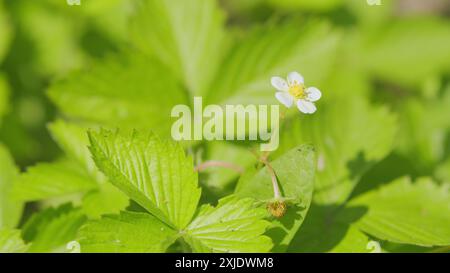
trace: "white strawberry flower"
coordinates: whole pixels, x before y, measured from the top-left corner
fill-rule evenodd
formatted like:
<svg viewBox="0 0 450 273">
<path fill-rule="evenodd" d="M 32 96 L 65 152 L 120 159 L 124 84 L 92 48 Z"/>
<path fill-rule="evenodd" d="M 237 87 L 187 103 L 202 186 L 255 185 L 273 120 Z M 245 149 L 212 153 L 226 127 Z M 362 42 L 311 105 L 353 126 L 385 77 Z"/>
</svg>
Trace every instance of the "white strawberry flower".
<svg viewBox="0 0 450 273">
<path fill-rule="evenodd" d="M 321 94 L 320 90 L 315 87 L 305 87 L 304 82 L 304 77 L 297 72 L 290 72 L 287 78 L 287 81 L 280 77 L 272 77 L 271 82 L 274 87 L 278 90 L 275 95 L 275 96 L 279 102 L 289 108 L 295 103 L 300 111 L 306 114 L 310 114 L 314 113 L 317 109 L 314 103 L 321 98 Z"/>
</svg>

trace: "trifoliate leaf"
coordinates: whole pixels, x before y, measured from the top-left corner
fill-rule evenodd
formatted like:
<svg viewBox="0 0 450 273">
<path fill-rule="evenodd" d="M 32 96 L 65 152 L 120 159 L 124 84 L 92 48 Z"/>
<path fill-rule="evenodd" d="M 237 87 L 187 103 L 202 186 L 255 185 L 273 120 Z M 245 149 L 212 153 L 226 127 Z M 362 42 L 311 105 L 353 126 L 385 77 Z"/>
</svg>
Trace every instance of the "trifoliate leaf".
<svg viewBox="0 0 450 273">
<path fill-rule="evenodd" d="M 272 247 L 272 243 L 269 237 L 262 235 L 270 223 L 262 219 L 266 216 L 265 210 L 254 207 L 254 200 L 248 198 L 240 199 L 230 196 L 219 200 L 218 206 L 214 207 L 207 205 L 202 206 L 199 213 L 186 229 L 184 238 L 192 248 L 194 252 L 268 252 Z"/>
<path fill-rule="evenodd" d="M 136 44 L 141 50 L 158 58 L 175 72 L 189 89 L 192 94 L 203 94 L 210 85 L 213 77 L 219 66 L 221 58 L 227 47 L 227 40 L 224 29 L 224 16 L 216 1 L 194 0 L 143 0 L 137 8 L 138 11 L 132 22 L 133 37 Z"/>
<path fill-rule="evenodd" d="M 86 192 L 96 188 L 97 186 L 96 182 L 81 168 L 75 163 L 69 160 L 61 160 L 53 163 L 38 163 L 36 166 L 28 168 L 26 172 L 20 175 L 15 184 L 12 194 L 16 199 L 24 201 L 35 201 L 60 196 Z"/>
<path fill-rule="evenodd" d="M 200 194 L 197 181 L 197 173 L 194 172 L 192 159 L 185 156 L 184 152 L 180 145 L 167 141 L 163 141 L 153 134 L 145 134 L 136 132 L 127 137 L 103 129 L 100 133 L 89 131 L 91 144 L 90 148 L 95 162 L 101 171 L 109 178 L 110 182 L 155 216 L 169 225 L 182 229 L 189 223 L 196 209 Z"/>
<path fill-rule="evenodd" d="M 385 157 L 391 150 L 395 133 L 395 117 L 384 108 L 371 106 L 366 100 L 360 97 L 354 97 L 350 100 L 346 98 L 337 98 L 332 101 L 327 101 L 320 105 L 320 109 L 313 116 L 299 115 L 292 119 L 291 124 L 281 132 L 280 147 L 276 152 L 281 153 L 300 143 L 312 143 L 317 150 L 317 167 L 314 198 L 318 204 L 337 204 L 346 200 L 363 174 L 379 160 Z"/>
<path fill-rule="evenodd" d="M 159 62 L 141 55 L 125 55 L 112 57 L 103 62 L 95 64 L 90 71 L 73 74 L 69 79 L 55 83 L 49 90 L 49 96 L 62 112 L 71 117 L 77 118 L 87 122 L 92 122 L 122 128 L 151 128 L 163 133 L 169 133 L 171 124 L 167 122 L 170 118 L 171 110 L 174 105 L 185 104 L 185 94 L 171 75 Z"/>
<path fill-rule="evenodd" d="M 274 251 L 284 251 L 302 224 L 308 211 L 311 202 L 314 185 L 315 157 L 314 151 L 312 147 L 308 145 L 301 145 L 287 152 L 272 162 L 271 163 L 277 177 L 279 186 L 283 196 L 288 204 L 286 214 L 280 218 L 272 220 L 272 230 L 269 230 L 268 234 L 274 242 L 275 246 Z M 236 195 L 239 196 L 251 197 L 261 202 L 262 200 L 264 207 L 269 200 L 273 199 L 274 195 L 271 177 L 266 166 L 249 179 L 244 178 L 240 180 L 236 188 Z"/>
<path fill-rule="evenodd" d="M 86 219 L 81 210 L 77 208 L 73 208 L 71 204 L 66 204 L 56 208 L 51 207 L 33 215 L 24 226 L 22 232 L 23 237 L 26 242 L 33 242 L 28 250 L 30 252 L 66 252 L 66 244 L 75 239 L 78 229 L 82 226 Z"/>
<path fill-rule="evenodd" d="M 439 186 L 427 179 L 421 179 L 413 183 L 407 178 L 401 178 L 386 185 L 377 190 L 374 190 L 360 196 L 350 202 L 348 206 L 366 206 L 368 211 L 356 224 L 361 230 L 380 239 L 397 243 L 412 244 L 424 246 L 443 246 L 450 245 L 450 198 L 448 187 Z"/>
<path fill-rule="evenodd" d="M 14 228 L 18 223 L 22 214 L 23 204 L 22 202 L 13 198 L 12 193 L 13 188 L 18 175 L 18 170 L 11 156 L 5 147 L 0 143 L 0 228 Z"/>
<path fill-rule="evenodd" d="M 21 253 L 25 252 L 29 248 L 28 247 L 23 241 L 21 237 L 21 233 L 20 230 L 9 229 L 3 228 L 5 229 L 0 229 L 0 253 Z"/>
<path fill-rule="evenodd" d="M 129 252 L 164 252 L 178 237 L 177 232 L 166 225 L 153 216 L 147 213 L 129 212 L 121 212 L 120 215 L 113 215 L 103 216 L 100 220 L 90 221 L 80 229 L 78 237 L 81 247 L 81 252 L 112 252 L 116 253 Z"/>
</svg>

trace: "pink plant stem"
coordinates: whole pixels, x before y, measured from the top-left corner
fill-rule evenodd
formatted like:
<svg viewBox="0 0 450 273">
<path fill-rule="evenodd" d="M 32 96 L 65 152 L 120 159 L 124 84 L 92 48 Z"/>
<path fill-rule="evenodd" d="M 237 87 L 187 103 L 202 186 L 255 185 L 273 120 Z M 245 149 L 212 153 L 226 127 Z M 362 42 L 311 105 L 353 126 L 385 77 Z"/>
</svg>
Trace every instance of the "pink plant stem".
<svg viewBox="0 0 450 273">
<path fill-rule="evenodd" d="M 262 154 L 264 155 L 259 156 L 257 152 L 253 150 L 251 150 L 252 154 L 254 154 L 258 161 L 262 163 L 266 166 L 268 171 L 270 175 L 274 193 L 274 199 L 279 199 L 281 198 L 281 194 L 278 183 L 275 171 L 274 170 L 267 158 L 270 154 L 270 152 L 266 152 Z"/>
<path fill-rule="evenodd" d="M 196 166 L 195 165 L 194 171 L 199 172 L 201 172 L 208 168 L 213 167 L 220 167 L 232 170 L 238 173 L 242 174 L 244 171 L 245 170 L 241 167 L 237 165 L 231 163 L 220 161 L 216 161 L 212 160 L 210 161 L 206 161 Z"/>
<path fill-rule="evenodd" d="M 281 195 L 277 179 L 275 172 L 273 168 L 266 158 L 262 158 L 261 160 L 266 166 L 269 173 L 271 177 L 272 184 L 274 193 L 274 198 L 276 199 L 280 199 L 281 197 Z"/>
</svg>

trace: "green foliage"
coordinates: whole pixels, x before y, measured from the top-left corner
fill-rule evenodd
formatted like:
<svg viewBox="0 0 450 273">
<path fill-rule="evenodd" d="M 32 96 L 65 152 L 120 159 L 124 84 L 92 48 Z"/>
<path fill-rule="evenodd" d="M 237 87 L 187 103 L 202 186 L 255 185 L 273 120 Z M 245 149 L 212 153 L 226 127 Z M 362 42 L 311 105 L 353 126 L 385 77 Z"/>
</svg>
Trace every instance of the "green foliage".
<svg viewBox="0 0 450 273">
<path fill-rule="evenodd" d="M 22 253 L 26 251 L 28 247 L 23 241 L 20 234 L 20 230 L 6 229 L 0 229 L 0 253 Z"/>
<path fill-rule="evenodd" d="M 224 13 L 219 9 L 216 1 L 192 0 L 147 0 L 139 2 L 137 15 L 133 18 L 132 29 L 133 39 L 138 47 L 149 55 L 154 56 L 173 70 L 173 71 L 185 85 L 191 93 L 199 95 L 204 94 L 208 87 L 213 86 L 211 81 L 217 70 L 222 58 L 222 52 L 226 51 L 228 40 L 224 27 Z"/>
<path fill-rule="evenodd" d="M 9 19 L 5 10 L 4 6 L 3 1 L 0 1 L 0 53 L 0 64 L 2 61 L 4 56 L 8 49 L 12 34 L 12 30 L 10 24 Z"/>
<path fill-rule="evenodd" d="M 401 114 L 401 129 L 399 135 L 400 140 L 397 148 L 401 154 L 404 154 L 410 158 L 414 158 L 413 163 L 420 172 L 428 175 L 436 165 L 444 161 L 448 158 L 448 128 L 450 125 L 450 120 L 447 118 L 450 114 L 450 92 L 447 92 L 444 96 L 431 99 L 424 102 L 416 99 L 412 99 L 404 103 Z"/>
<path fill-rule="evenodd" d="M 33 215 L 24 226 L 22 232 L 22 236 L 26 242 L 31 242 L 28 252 L 65 252 L 67 243 L 74 240 L 77 232 L 86 219 L 80 209 L 74 208 L 69 203 L 56 208 L 49 208 Z"/>
<path fill-rule="evenodd" d="M 450 231 L 448 227 L 450 224 L 450 204 L 449 191 L 447 187 L 442 187 L 435 184 L 430 179 L 422 179 L 413 183 L 408 179 L 404 178 L 392 182 L 382 187 L 378 190 L 369 192 L 351 201 L 347 206 L 365 206 L 369 208 L 368 212 L 361 217 L 356 223 L 356 226 L 366 233 L 381 239 L 397 243 L 412 244 L 424 246 L 443 246 L 450 245 Z"/>
<path fill-rule="evenodd" d="M 102 130 L 98 132 L 90 131 L 91 150 L 97 165 L 108 177 L 114 185 L 147 210 L 148 214 L 123 214 L 119 217 L 105 217 L 98 221 L 89 223 L 79 236 L 87 251 L 100 251 L 105 250 L 131 252 L 139 251 L 152 252 L 164 251 L 176 239 L 181 236 L 195 252 L 225 252 L 232 251 L 239 252 L 268 251 L 272 246 L 271 239 L 261 235 L 269 224 L 261 219 L 265 216 L 265 211 L 252 207 L 253 199 L 238 199 L 230 197 L 220 200 L 218 206 L 214 208 L 208 205 L 204 206 L 192 221 L 201 193 L 197 185 L 197 174 L 193 171 L 192 159 L 186 157 L 180 145 L 167 141 L 163 141 L 152 133 L 146 135 L 135 131 L 130 137 L 123 136 L 116 132 Z M 158 237 L 150 236 L 142 241 L 133 235 L 147 232 L 154 233 L 161 230 Z M 122 232 L 104 235 L 104 230 L 115 227 Z M 111 243 L 110 247 L 96 247 L 106 240 Z M 146 242 L 153 245 L 150 249 Z"/>
<path fill-rule="evenodd" d="M 381 6 L 371 6 L 367 1 L 339 0 L 82 0 L 81 6 L 71 6 L 60 0 L 20 1 L 0 1 L 0 252 L 69 252 L 80 242 L 82 252 L 371 252 L 379 244 L 382 252 L 448 252 L 450 244 L 450 195 L 450 83 L 450 22 L 444 6 L 440 11 L 428 3 L 412 7 L 410 1 L 383 1 Z M 314 115 L 302 115 L 295 108 L 282 113 L 283 125 L 280 130 L 280 147 L 272 153 L 252 154 L 259 143 L 248 141 L 190 141 L 175 143 L 170 140 L 172 106 L 180 104 L 191 106 L 194 96 L 202 96 L 204 104 L 277 105 L 270 77 L 284 77 L 292 70 L 304 75 L 306 87 L 315 86 L 323 92 Z M 282 196 L 275 199 L 271 173 L 272 168 Z M 273 207 L 275 200 L 283 212 L 276 219 Z"/>
<path fill-rule="evenodd" d="M 96 187 L 96 182 L 87 176 L 85 172 L 72 162 L 67 160 L 63 160 L 52 163 L 40 163 L 39 165 L 29 168 L 26 173 L 22 174 L 17 181 L 12 194 L 16 199 L 24 201 L 35 201 L 70 194 L 82 193 L 90 190 Z M 64 184 L 60 182 L 64 180 Z"/>
<path fill-rule="evenodd" d="M 331 67 L 336 50 L 339 34 L 334 31 L 325 23 L 309 23 L 299 29 L 297 21 L 291 21 L 275 28 L 258 28 L 250 33 L 247 37 L 235 45 L 230 51 L 224 62 L 222 69 L 214 81 L 214 91 L 209 92 L 207 97 L 208 103 L 231 104 L 273 104 L 274 89 L 268 84 L 268 79 L 275 75 L 286 76 L 289 71 L 295 71 L 299 66 L 303 67 L 302 74 L 311 82 L 318 84 L 324 78 Z"/>
<path fill-rule="evenodd" d="M 163 252 L 174 242 L 177 237 L 177 232 L 153 216 L 147 213 L 127 212 L 121 212 L 120 215 L 115 215 L 103 216 L 101 220 L 94 221 L 90 222 L 80 230 L 79 239 L 82 252 L 117 252 L 121 253 L 126 252 Z"/>
<path fill-rule="evenodd" d="M 81 38 L 76 33 L 78 23 L 59 11 L 59 13 L 52 12 L 51 7 L 48 3 L 42 3 L 38 5 L 32 2 L 27 2 L 20 6 L 21 11 L 20 16 L 21 24 L 23 31 L 27 33 L 33 42 L 35 52 L 37 56 L 36 65 L 42 74 L 54 74 L 66 73 L 81 66 L 85 59 L 84 52 L 76 45 Z"/>
<path fill-rule="evenodd" d="M 133 133 L 131 137 L 123 137 L 117 133 L 108 132 L 104 130 L 98 133 L 89 132 L 92 154 L 97 165 L 109 178 L 113 184 L 146 209 L 168 225 L 182 229 L 188 224 L 194 214 L 201 191 L 197 184 L 197 175 L 193 170 L 192 159 L 185 156 L 182 147 L 162 140 L 153 134 L 146 135 L 137 133 Z"/>
<path fill-rule="evenodd" d="M 341 203 L 347 199 L 363 174 L 376 162 L 386 156 L 392 148 L 395 132 L 395 118 L 384 107 L 373 107 L 363 99 L 356 97 L 351 100 L 345 99 L 333 100 L 321 105 L 322 111 L 313 117 L 298 117 L 283 131 L 280 142 L 282 146 L 277 152 L 281 153 L 300 143 L 311 143 L 317 148 L 317 169 L 315 187 L 315 202 L 326 204 Z"/>
<path fill-rule="evenodd" d="M 370 238 L 401 244 L 425 246 L 448 246 L 450 238 L 447 227 L 449 220 L 449 196 L 448 188 L 436 185 L 431 179 L 420 179 L 413 183 L 407 178 L 401 178 L 381 187 L 356 197 L 343 206 L 326 206 L 314 204 L 300 232 L 296 236 L 288 251 L 297 252 L 370 252 L 368 245 Z"/>
<path fill-rule="evenodd" d="M 12 228 L 16 227 L 21 216 L 23 207 L 23 203 L 12 196 L 12 192 L 18 172 L 17 168 L 15 165 L 11 156 L 5 147 L 0 143 L 0 228 Z"/>
<path fill-rule="evenodd" d="M 431 76 L 438 75 L 444 71 L 448 71 L 450 66 L 447 60 L 450 59 L 450 54 L 446 46 L 450 41 L 450 23 L 436 19 L 428 19 L 413 19 L 396 22 L 387 27 L 382 29 L 368 37 L 367 42 L 367 53 L 366 65 L 378 76 L 382 77 L 387 80 L 410 84 L 422 84 L 425 80 Z"/>
<path fill-rule="evenodd" d="M 56 120 L 48 125 L 49 130 L 52 136 L 55 141 L 64 152 L 72 159 L 77 162 L 90 174 L 98 180 L 103 180 L 102 174 L 98 171 L 92 159 L 88 148 L 89 140 L 86 131 L 87 127 L 78 124 L 66 122 L 62 120 Z"/>
<path fill-rule="evenodd" d="M 215 208 L 209 205 L 201 207 L 199 213 L 186 229 L 185 239 L 191 246 L 195 252 L 268 252 L 272 247 L 272 243 L 270 238 L 266 236 L 260 236 L 266 229 L 269 224 L 267 221 L 261 220 L 266 214 L 265 210 L 254 208 L 254 201 L 251 199 L 237 199 L 232 196 L 219 200 L 218 204 Z"/>
<path fill-rule="evenodd" d="M 0 74 L 0 118 L 4 116 L 8 111 L 9 105 L 8 103 L 10 94 L 10 90 L 9 85 L 7 82 L 6 77 L 2 74 Z"/>
<path fill-rule="evenodd" d="M 172 106 L 181 103 L 186 103 L 184 94 L 168 71 L 157 61 L 139 54 L 112 57 L 106 61 L 93 67 L 92 71 L 75 73 L 72 77 L 56 84 L 49 90 L 49 96 L 67 115 L 88 122 L 106 124 L 113 127 L 132 128 L 145 128 L 150 127 L 158 129 L 158 132 L 168 133 L 170 128 L 167 122 Z"/>
<path fill-rule="evenodd" d="M 250 153 L 248 151 L 246 147 L 240 146 L 225 142 L 212 142 L 207 144 L 206 151 L 206 155 L 203 157 L 205 161 L 211 160 L 228 161 L 245 168 L 250 168 L 255 164 L 256 158 Z M 234 188 L 236 179 L 239 178 L 239 173 L 233 170 L 222 168 L 211 168 L 204 171 L 198 180 L 214 193 L 221 195 L 222 194 L 227 194 L 231 187 L 231 192 Z"/>
<path fill-rule="evenodd" d="M 292 149 L 275 160 L 271 164 L 276 173 L 279 184 L 283 195 L 289 203 L 287 214 L 280 219 L 273 219 L 269 234 L 276 245 L 275 251 L 284 251 L 300 227 L 306 216 L 311 202 L 314 185 L 315 158 L 312 146 L 304 145 Z M 236 188 L 236 195 L 240 196 L 251 197 L 260 201 L 264 207 L 267 201 L 273 198 L 273 192 L 270 175 L 265 166 L 257 173 L 253 176 L 248 178 L 244 176 L 239 182 Z"/>
</svg>

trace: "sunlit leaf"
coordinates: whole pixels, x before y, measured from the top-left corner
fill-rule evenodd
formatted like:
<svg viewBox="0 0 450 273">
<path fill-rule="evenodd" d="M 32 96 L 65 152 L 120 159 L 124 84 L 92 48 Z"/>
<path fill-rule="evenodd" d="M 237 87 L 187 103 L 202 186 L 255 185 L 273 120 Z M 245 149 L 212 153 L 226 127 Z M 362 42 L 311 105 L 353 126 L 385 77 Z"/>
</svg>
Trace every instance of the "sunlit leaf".
<svg viewBox="0 0 450 273">
<path fill-rule="evenodd" d="M 254 201 L 251 199 L 239 199 L 231 196 L 220 200 L 217 206 L 204 205 L 197 216 L 187 228 L 184 238 L 190 245 L 195 252 L 267 252 L 272 248 L 271 238 L 262 235 L 270 223 L 261 219 L 266 216 L 266 212 L 262 209 L 254 207 Z"/>
<path fill-rule="evenodd" d="M 26 172 L 20 175 L 15 184 L 12 194 L 16 199 L 24 201 L 35 201 L 44 199 L 54 197 L 79 193 L 84 193 L 97 187 L 96 183 L 86 172 L 71 161 L 67 160 L 63 160 L 52 163 L 39 163 L 38 165 L 28 168 Z"/>
<path fill-rule="evenodd" d="M 170 124 L 166 121 L 170 119 L 171 108 L 175 105 L 185 102 L 185 95 L 169 72 L 161 66 L 159 62 L 141 55 L 132 54 L 131 56 L 117 56 L 106 60 L 94 66 L 91 71 L 82 72 L 73 74 L 69 79 L 57 82 L 49 89 L 49 96 L 62 112 L 69 116 L 91 122 L 123 128 L 150 128 L 166 134 L 170 132 Z"/>
<path fill-rule="evenodd" d="M 348 206 L 366 206 L 369 210 L 357 221 L 356 226 L 365 232 L 380 239 L 397 243 L 414 244 L 424 246 L 445 246 L 450 245 L 450 231 L 448 228 L 450 225 L 450 200 L 448 187 L 442 187 L 435 184 L 430 179 L 421 179 L 413 183 L 407 178 L 401 178 L 386 185 L 377 190 L 371 191 L 351 201 Z"/>
<path fill-rule="evenodd" d="M 129 252 L 163 252 L 174 242 L 177 237 L 177 232 L 163 223 L 153 216 L 147 213 L 127 212 L 121 212 L 121 215 L 112 215 L 104 216 L 99 220 L 91 221 L 81 228 L 78 237 L 81 247 L 81 252 L 112 252 L 116 253 Z"/>
<path fill-rule="evenodd" d="M 168 141 L 163 141 L 153 134 L 134 133 L 128 137 L 123 136 L 118 133 L 103 130 L 98 133 L 92 131 L 89 133 L 91 144 L 90 148 L 97 166 L 107 175 L 111 183 L 117 187 L 159 219 L 171 226 L 182 229 L 187 225 L 193 216 L 200 196 L 200 190 L 197 184 L 197 175 L 194 171 L 192 159 L 186 157 L 181 146 Z"/>
<path fill-rule="evenodd" d="M 82 200 L 82 208 L 84 213 L 90 218 L 100 218 L 101 215 L 107 214 L 118 213 L 129 205 L 129 198 L 118 189 L 109 183 L 101 183 L 97 189 L 87 193 Z"/>
<path fill-rule="evenodd" d="M 210 87 L 211 81 L 217 70 L 228 43 L 224 27 L 224 15 L 217 5 L 217 1 L 207 0 L 142 0 L 137 8 L 138 11 L 132 23 L 133 37 L 136 44 L 140 49 L 149 54 L 156 57 L 173 70 L 182 80 L 192 94 L 202 94 Z"/>
</svg>

